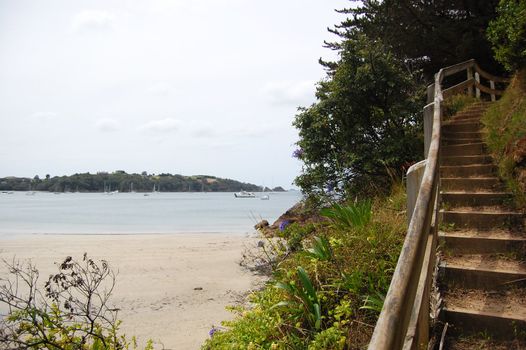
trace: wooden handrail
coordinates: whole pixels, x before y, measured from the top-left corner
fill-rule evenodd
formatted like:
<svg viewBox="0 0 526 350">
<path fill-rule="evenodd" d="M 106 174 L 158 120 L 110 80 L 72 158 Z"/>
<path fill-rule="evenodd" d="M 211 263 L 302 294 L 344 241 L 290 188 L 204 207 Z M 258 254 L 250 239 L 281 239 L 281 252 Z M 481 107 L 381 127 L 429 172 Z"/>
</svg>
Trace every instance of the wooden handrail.
<svg viewBox="0 0 526 350">
<path fill-rule="evenodd" d="M 425 169 L 420 182 L 410 178 L 417 172 L 421 173 L 422 163 L 417 167 L 412 167 L 408 173 L 408 198 L 414 198 L 415 194 L 409 191 L 417 192 L 416 203 L 408 203 L 408 208 L 415 208 L 407 213 L 410 218 L 407 233 L 398 262 L 368 349 L 373 350 L 390 350 L 427 348 L 429 337 L 429 328 L 430 294 L 435 263 L 435 252 L 437 243 L 438 209 L 441 120 L 442 113 L 441 106 L 443 99 L 466 90 L 469 94 L 475 86 L 477 97 L 482 92 L 490 94 L 493 101 L 497 96 L 502 92 L 494 89 L 494 82 L 506 82 L 508 79 L 495 77 L 481 70 L 474 59 L 443 68 L 435 75 L 433 102 L 426 106 L 425 113 L 433 106 L 431 135 L 426 135 L 425 146 L 426 154 Z M 467 80 L 442 91 L 443 78 L 467 70 Z M 479 75 L 490 81 L 491 88 L 480 85 Z M 409 189 L 409 183 L 421 183 L 417 188 Z M 425 125 L 426 130 L 431 129 Z"/>
</svg>

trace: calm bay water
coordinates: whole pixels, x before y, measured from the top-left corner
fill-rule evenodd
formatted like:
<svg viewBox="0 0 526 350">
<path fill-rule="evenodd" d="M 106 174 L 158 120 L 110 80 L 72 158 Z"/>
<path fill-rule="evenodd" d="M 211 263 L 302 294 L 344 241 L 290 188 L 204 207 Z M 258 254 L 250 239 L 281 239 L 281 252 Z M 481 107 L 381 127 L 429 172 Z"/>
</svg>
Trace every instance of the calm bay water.
<svg viewBox="0 0 526 350">
<path fill-rule="evenodd" d="M 0 237 L 4 238 L 24 234 L 103 234 L 182 233 L 203 232 L 244 233 L 253 231 L 253 226 L 263 218 L 271 223 L 301 199 L 300 192 L 287 192 L 270 194 L 270 200 L 262 200 L 258 198 L 234 198 L 233 193 L 152 193 L 146 196 L 142 193 L 121 193 L 110 195 L 99 193 L 68 193 L 56 194 L 44 192 L 38 192 L 33 195 L 28 195 L 24 192 L 16 192 L 12 194 L 0 194 Z"/>
</svg>

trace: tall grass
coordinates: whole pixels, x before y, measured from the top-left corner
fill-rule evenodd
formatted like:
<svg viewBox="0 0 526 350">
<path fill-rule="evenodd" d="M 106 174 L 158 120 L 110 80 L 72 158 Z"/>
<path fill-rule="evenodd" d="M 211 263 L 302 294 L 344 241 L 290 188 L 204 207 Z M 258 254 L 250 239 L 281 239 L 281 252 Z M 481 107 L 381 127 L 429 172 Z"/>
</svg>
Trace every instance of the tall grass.
<svg viewBox="0 0 526 350">
<path fill-rule="evenodd" d="M 515 75 L 502 98 L 490 107 L 482 117 L 482 121 L 485 127 L 485 140 L 499 168 L 499 174 L 506 183 L 508 189 L 514 193 L 517 206 L 521 208 L 526 208 L 526 197 L 525 193 L 526 187 L 526 78 L 526 69 Z"/>
</svg>

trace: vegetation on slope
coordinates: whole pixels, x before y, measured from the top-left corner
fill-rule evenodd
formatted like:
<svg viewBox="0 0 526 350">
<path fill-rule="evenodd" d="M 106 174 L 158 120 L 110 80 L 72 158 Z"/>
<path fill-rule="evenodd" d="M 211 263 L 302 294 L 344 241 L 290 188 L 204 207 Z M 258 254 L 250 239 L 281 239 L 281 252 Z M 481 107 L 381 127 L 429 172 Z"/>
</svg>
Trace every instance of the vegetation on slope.
<svg viewBox="0 0 526 350">
<path fill-rule="evenodd" d="M 523 70 L 515 75 L 510 85 L 501 99 L 487 110 L 482 119 L 485 126 L 486 132 L 485 136 L 487 144 L 493 155 L 499 168 L 499 175 L 504 179 L 509 190 L 513 192 L 515 196 L 517 206 L 526 210 L 526 70 Z"/>
<path fill-rule="evenodd" d="M 265 288 L 252 294 L 250 298 L 250 305 L 231 308 L 239 316 L 232 321 L 223 322 L 223 327 L 211 329 L 211 338 L 204 344 L 203 349 L 328 349 L 358 349 L 367 345 L 380 310 L 394 270 L 405 234 L 405 190 L 400 186 L 395 186 L 392 195 L 386 198 L 378 198 L 373 201 L 349 202 L 334 205 L 320 212 L 324 220 L 290 223 L 284 220 L 273 238 L 268 238 L 259 244 L 259 254 L 256 260 L 260 265 L 263 261 L 272 271 L 272 276 Z"/>
</svg>

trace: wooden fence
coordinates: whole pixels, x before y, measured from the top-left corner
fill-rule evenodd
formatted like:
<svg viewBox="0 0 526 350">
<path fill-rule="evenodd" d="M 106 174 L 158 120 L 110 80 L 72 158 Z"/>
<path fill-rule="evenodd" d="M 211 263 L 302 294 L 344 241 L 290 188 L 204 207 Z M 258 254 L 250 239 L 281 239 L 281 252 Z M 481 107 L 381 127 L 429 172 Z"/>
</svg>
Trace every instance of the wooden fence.
<svg viewBox="0 0 526 350">
<path fill-rule="evenodd" d="M 407 172 L 408 212 L 408 230 L 396 268 L 368 349 L 370 350 L 427 349 L 429 338 L 430 312 L 430 294 L 432 286 L 437 244 L 440 179 L 439 167 L 440 163 L 441 120 L 442 114 L 441 101 L 456 94 L 465 93 L 479 97 L 483 92 L 490 96 L 491 101 L 495 101 L 497 96 L 502 95 L 503 91 L 495 89 L 495 83 L 507 83 L 508 79 L 496 77 L 480 69 L 475 60 L 470 60 L 440 70 L 435 76 L 435 83 L 428 87 L 428 103 L 424 109 L 424 139 L 426 159 L 412 166 Z M 442 89 L 443 78 L 463 72 L 466 76 L 466 80 L 446 89 Z M 481 83 L 481 77 L 489 83 L 489 88 Z"/>
</svg>

